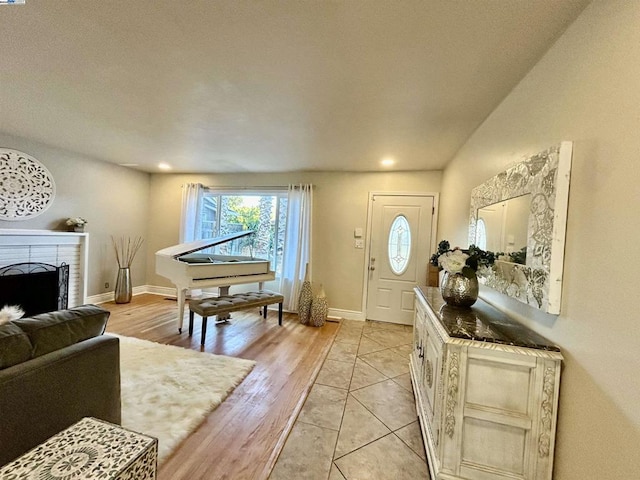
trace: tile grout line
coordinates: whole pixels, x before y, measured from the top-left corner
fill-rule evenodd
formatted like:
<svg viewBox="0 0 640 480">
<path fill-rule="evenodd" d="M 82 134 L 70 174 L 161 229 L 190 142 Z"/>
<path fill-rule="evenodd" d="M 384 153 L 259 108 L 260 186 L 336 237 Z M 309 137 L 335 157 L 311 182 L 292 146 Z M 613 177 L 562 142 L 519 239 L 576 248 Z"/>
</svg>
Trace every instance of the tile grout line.
<svg viewBox="0 0 640 480">
<path fill-rule="evenodd" d="M 331 471 L 334 464 L 344 478 L 344 475 L 334 461 L 335 459 L 335 453 L 340 436 L 340 432 L 342 428 L 342 424 L 344 420 L 344 417 L 346 409 L 346 405 L 349 398 L 351 382 L 352 382 L 355 369 L 355 359 L 352 366 L 351 375 L 349 380 L 349 384 L 347 388 L 347 394 L 343 408 L 338 431 L 334 445 L 331 457 L 331 466 L 330 466 L 327 479 L 331 476 Z M 357 353 L 359 349 L 362 338 L 362 332 L 361 330 L 357 348 L 356 351 L 356 361 L 358 356 Z M 341 330 L 343 326 L 341 323 L 340 330 Z M 337 332 L 340 333 L 340 331 Z M 335 344 L 335 338 L 334 341 Z"/>
<path fill-rule="evenodd" d="M 417 419 L 395 429 L 391 428 L 369 408 L 354 396 L 354 392 L 385 382 L 391 381 L 400 389 L 411 392 L 397 379 L 407 373 L 390 376 L 367 362 L 362 356 L 388 351 L 385 355 L 390 355 L 390 362 L 397 361 L 392 357 L 398 357 L 397 360 L 402 361 L 405 356 L 394 350 L 407 345 L 411 346 L 411 342 L 392 346 L 384 346 L 374 339 L 368 337 L 364 333 L 380 332 L 384 330 L 401 333 L 407 333 L 406 328 L 399 332 L 394 328 L 372 328 L 368 324 L 350 331 L 343 319 L 319 371 L 324 367 L 326 360 L 332 360 L 339 363 L 350 364 L 351 368 L 346 389 L 332 385 L 318 384 L 319 370 L 310 389 L 316 386 L 320 386 L 332 388 L 347 392 L 342 408 L 340 419 L 337 430 L 331 427 L 323 426 L 296 418 L 295 423 L 305 424 L 335 432 L 336 436 L 331 455 L 327 475 L 327 479 L 331 478 L 333 471 L 346 480 L 350 480 L 335 462 L 362 449 L 382 439 L 392 435 L 414 455 L 422 462 L 426 462 L 409 444 L 396 433 L 414 423 Z M 382 425 L 389 432 L 356 448 L 336 458 L 336 451 L 343 427 L 345 418 L 347 404 L 350 400 L 355 402 Z M 353 390 L 351 389 L 355 374 L 355 370 L 358 360 L 382 377 L 383 379 Z M 382 348 L 360 355 L 359 352 L 364 338 L 382 347 Z M 342 344 L 340 353 L 336 355 L 338 359 L 328 359 L 330 354 L 336 344 Z M 341 341 L 340 336 L 341 332 L 345 337 L 353 339 L 355 333 L 359 336 L 357 344 Z M 345 347 L 345 345 L 355 345 L 355 359 L 346 361 L 343 359 L 352 355 L 349 350 L 354 347 Z M 411 435 L 407 432 L 407 439 L 411 440 Z"/>
<path fill-rule="evenodd" d="M 340 472 L 344 476 L 335 461 L 359 450 L 389 435 L 395 435 L 397 439 L 409 448 L 413 453 L 419 457 L 408 444 L 395 434 L 395 432 L 411 424 L 412 422 L 402 426 L 395 430 L 391 428 L 381 419 L 354 396 L 352 395 L 351 384 L 355 368 L 355 362 L 354 362 L 344 407 L 337 438 L 335 443 L 333 452 L 332 463 Z M 337 458 L 335 452 L 339 441 L 347 403 L 350 397 L 369 413 L 377 420 L 388 429 L 387 433 L 364 444 L 355 449 L 350 451 Z M 358 358 L 371 368 L 382 375 L 386 379 L 359 388 L 352 391 L 360 390 L 390 380 L 404 374 L 402 374 L 391 377 L 382 372 L 372 365 L 371 365 L 356 352 L 356 362 Z M 379 350 L 373 351 L 362 355 L 368 355 L 374 353 L 378 353 L 387 350 L 400 357 L 403 357 L 391 349 L 407 344 L 402 344 L 391 347 L 384 347 Z M 363 338 L 366 337 L 363 329 L 360 334 L 360 339 L 358 345 L 358 352 Z M 368 340 L 378 343 L 374 340 L 369 338 Z M 338 342 L 336 334 L 336 339 L 334 343 Z M 329 475 L 332 473 L 330 468 Z M 400 385 L 397 386 L 404 388 Z"/>
<path fill-rule="evenodd" d="M 388 433 L 366 443 L 351 451 L 350 451 L 339 457 L 335 457 L 335 449 L 341 434 L 339 429 L 331 465 L 334 465 L 346 480 L 346 477 L 335 462 L 340 459 L 352 454 L 381 439 L 390 435 L 394 436 L 422 461 L 426 461 L 407 443 L 395 433 L 418 420 L 417 415 L 415 420 L 408 423 L 394 430 L 390 427 L 372 411 L 352 394 L 351 386 L 351 382 L 353 378 L 353 371 L 348 391 L 342 418 L 340 425 L 340 430 L 342 427 L 342 423 L 346 409 L 346 404 L 349 400 L 349 396 L 368 412 L 390 431 Z M 358 358 L 367 365 L 382 375 L 386 379 L 359 388 L 353 391 L 360 390 L 389 380 L 394 381 L 393 379 L 406 374 L 405 373 L 391 377 L 380 371 L 372 365 L 371 365 L 358 354 L 356 354 L 356 362 Z M 385 350 L 390 350 L 394 355 L 403 356 L 391 349 L 406 345 L 412 345 L 409 343 L 384 348 L 365 354 L 378 353 Z M 362 337 L 366 338 L 363 331 L 360 338 L 361 343 Z M 395 382 L 399 387 L 404 389 L 404 387 Z M 328 475 L 331 476 L 331 468 Z M 358 351 L 359 349 L 360 343 L 358 343 Z M 368 339 L 375 342 L 374 339 Z M 354 368 L 355 371 L 355 363 Z"/>
</svg>

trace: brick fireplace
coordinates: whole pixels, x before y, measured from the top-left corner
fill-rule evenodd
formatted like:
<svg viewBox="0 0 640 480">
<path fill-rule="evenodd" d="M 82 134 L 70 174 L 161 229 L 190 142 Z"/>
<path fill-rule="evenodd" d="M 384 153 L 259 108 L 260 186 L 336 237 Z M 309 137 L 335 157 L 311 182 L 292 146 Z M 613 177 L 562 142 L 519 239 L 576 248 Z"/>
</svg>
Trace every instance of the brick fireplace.
<svg viewBox="0 0 640 480">
<path fill-rule="evenodd" d="M 68 307 L 86 304 L 87 267 L 88 263 L 88 233 L 64 232 L 45 230 L 0 229 L 0 268 L 15 264 L 28 263 L 41 263 L 57 267 L 68 265 Z"/>
</svg>

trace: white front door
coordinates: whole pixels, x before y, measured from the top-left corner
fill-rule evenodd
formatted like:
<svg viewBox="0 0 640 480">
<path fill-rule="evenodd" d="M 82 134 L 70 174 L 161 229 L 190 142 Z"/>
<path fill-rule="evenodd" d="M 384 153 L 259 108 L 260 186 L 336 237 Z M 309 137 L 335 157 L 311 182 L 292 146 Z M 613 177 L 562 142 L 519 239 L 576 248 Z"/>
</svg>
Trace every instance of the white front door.
<svg viewBox="0 0 640 480">
<path fill-rule="evenodd" d="M 391 195 L 377 194 L 372 197 L 372 207 L 371 230 L 369 252 L 366 319 L 403 324 L 412 324 L 414 307 L 414 287 L 419 284 L 424 285 L 426 281 L 432 234 L 432 221 L 434 214 L 434 197 L 430 195 Z"/>
</svg>

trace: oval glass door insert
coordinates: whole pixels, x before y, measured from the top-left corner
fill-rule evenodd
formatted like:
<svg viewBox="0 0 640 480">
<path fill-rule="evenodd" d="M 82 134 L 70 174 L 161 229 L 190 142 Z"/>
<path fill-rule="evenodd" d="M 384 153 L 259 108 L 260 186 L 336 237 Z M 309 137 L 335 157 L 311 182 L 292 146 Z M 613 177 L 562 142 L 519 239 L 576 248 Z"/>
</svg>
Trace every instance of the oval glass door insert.
<svg viewBox="0 0 640 480">
<path fill-rule="evenodd" d="M 397 275 L 401 275 L 406 269 L 409 263 L 411 248 L 411 233 L 409 223 L 404 215 L 398 215 L 393 221 L 390 227 L 388 242 L 388 254 L 389 262 L 392 272 Z"/>
</svg>

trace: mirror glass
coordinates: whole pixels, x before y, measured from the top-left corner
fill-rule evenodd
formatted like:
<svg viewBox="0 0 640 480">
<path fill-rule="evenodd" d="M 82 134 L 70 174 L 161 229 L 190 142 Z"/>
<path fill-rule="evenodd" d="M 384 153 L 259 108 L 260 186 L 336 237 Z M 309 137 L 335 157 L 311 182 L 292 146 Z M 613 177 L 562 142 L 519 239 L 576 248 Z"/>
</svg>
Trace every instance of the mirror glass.
<svg viewBox="0 0 640 480">
<path fill-rule="evenodd" d="M 491 268 L 479 274 L 479 280 L 485 285 L 531 306 L 556 315 L 560 310 L 566 224 L 572 149 L 572 142 L 561 143 L 530 157 L 472 189 L 469 228 L 469 243 L 477 245 L 481 249 L 504 254 Z"/>
<path fill-rule="evenodd" d="M 488 250 L 495 253 L 512 254 L 512 260 L 526 265 L 526 253 L 528 229 L 529 211 L 531 200 L 531 193 L 488 205 L 479 209 L 477 214 L 476 245 L 483 250 Z"/>
</svg>

